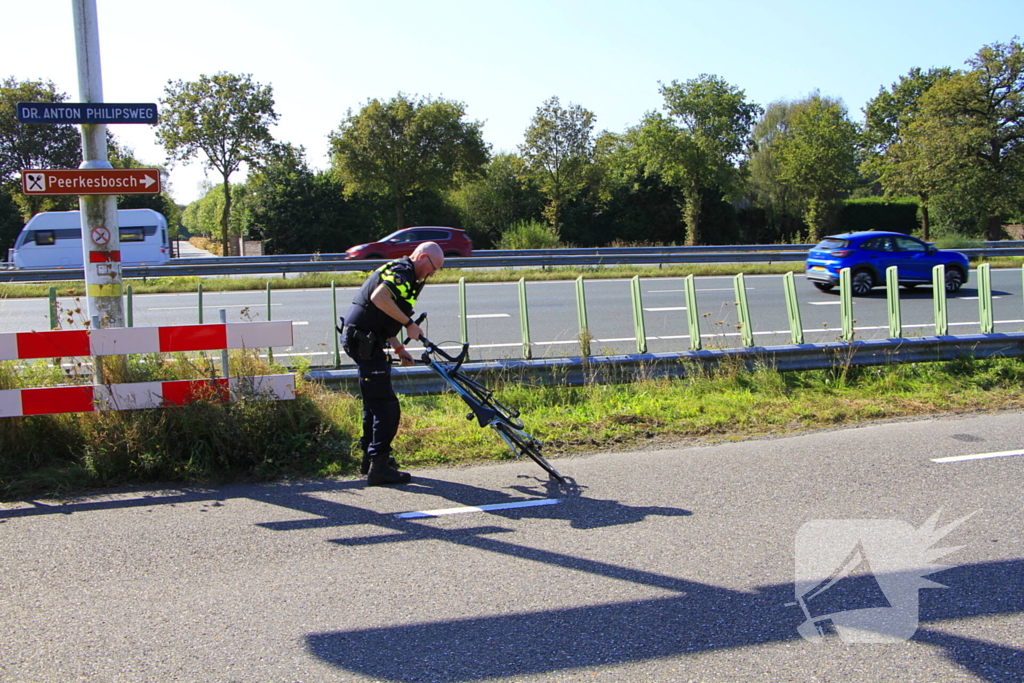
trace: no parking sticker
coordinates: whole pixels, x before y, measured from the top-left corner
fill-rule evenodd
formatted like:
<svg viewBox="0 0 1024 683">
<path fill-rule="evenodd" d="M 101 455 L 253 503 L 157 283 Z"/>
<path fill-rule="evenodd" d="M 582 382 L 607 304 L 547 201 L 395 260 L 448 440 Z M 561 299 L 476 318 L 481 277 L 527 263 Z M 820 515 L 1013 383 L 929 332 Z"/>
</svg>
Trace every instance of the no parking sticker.
<svg viewBox="0 0 1024 683">
<path fill-rule="evenodd" d="M 109 243 L 111 236 L 110 231 L 105 227 L 100 226 L 92 229 L 90 233 L 93 243 L 99 246 L 104 246 Z"/>
</svg>

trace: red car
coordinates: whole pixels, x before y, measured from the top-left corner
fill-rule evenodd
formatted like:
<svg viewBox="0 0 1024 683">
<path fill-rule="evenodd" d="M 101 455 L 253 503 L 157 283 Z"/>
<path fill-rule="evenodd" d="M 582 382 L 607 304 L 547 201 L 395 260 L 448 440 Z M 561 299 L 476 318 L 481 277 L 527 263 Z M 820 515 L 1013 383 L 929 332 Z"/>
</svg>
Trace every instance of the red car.
<svg viewBox="0 0 1024 683">
<path fill-rule="evenodd" d="M 410 255 L 419 244 L 429 241 L 437 242 L 446 257 L 466 257 L 472 254 L 472 241 L 464 230 L 454 228 L 429 226 L 427 227 L 412 227 L 396 231 L 376 242 L 354 246 L 346 250 L 347 259 L 394 259 Z"/>
</svg>

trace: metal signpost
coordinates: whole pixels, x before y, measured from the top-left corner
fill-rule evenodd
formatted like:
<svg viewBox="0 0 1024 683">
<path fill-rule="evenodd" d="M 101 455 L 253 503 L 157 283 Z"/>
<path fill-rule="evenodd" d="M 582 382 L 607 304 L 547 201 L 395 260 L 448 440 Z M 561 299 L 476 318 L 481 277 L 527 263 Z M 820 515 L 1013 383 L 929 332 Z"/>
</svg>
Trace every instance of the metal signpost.
<svg viewBox="0 0 1024 683">
<path fill-rule="evenodd" d="M 82 225 L 84 268 L 87 299 L 87 320 L 98 319 L 101 327 L 124 327 L 124 317 L 117 205 L 115 196 L 83 194 L 79 200 Z M 103 103 L 97 16 L 95 0 L 74 0 L 73 5 L 80 100 L 88 104 Z M 111 169 L 106 147 L 106 125 L 101 123 L 82 123 L 81 128 L 83 159 L 80 169 Z"/>
<path fill-rule="evenodd" d="M 76 169 L 26 169 L 22 171 L 22 190 L 27 195 L 78 195 L 81 216 L 83 256 L 88 319 L 102 327 L 124 327 L 125 321 L 122 293 L 121 259 L 116 194 L 160 194 L 161 188 L 159 169 L 113 169 L 108 159 L 106 139 L 106 123 L 156 124 L 157 104 L 112 104 L 103 102 L 96 0 L 73 0 L 73 9 L 80 103 L 26 102 L 17 104 L 16 115 L 19 122 L 31 124 L 80 124 L 84 162 Z"/>
</svg>

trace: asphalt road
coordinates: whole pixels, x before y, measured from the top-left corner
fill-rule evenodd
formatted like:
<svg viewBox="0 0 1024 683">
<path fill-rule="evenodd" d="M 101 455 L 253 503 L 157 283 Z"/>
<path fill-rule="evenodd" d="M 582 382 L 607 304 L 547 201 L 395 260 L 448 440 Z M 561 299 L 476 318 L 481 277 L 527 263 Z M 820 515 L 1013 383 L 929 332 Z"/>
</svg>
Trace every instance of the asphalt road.
<svg viewBox="0 0 1024 683">
<path fill-rule="evenodd" d="M 273 291 L 269 307 L 265 291 L 204 293 L 203 322 L 218 322 L 220 309 L 225 309 L 229 322 L 248 320 L 294 320 L 295 345 L 274 350 L 275 360 L 288 363 L 302 356 L 317 366 L 334 363 L 334 318 L 330 289 Z M 517 283 L 468 284 L 467 289 L 468 336 L 474 359 L 522 358 L 522 334 Z M 534 358 L 579 355 L 575 282 L 571 281 L 527 283 L 528 318 Z M 587 280 L 586 285 L 587 310 L 595 354 L 636 353 L 629 280 Z M 678 278 L 652 278 L 640 280 L 649 351 L 654 353 L 690 350 L 682 279 Z M 732 277 L 697 278 L 697 304 L 704 347 L 741 347 Z M 748 276 L 745 283 L 756 344 L 766 346 L 792 343 L 780 276 Z M 838 292 L 820 293 L 800 276 L 797 289 L 806 342 L 828 342 L 837 340 L 841 326 Z M 135 326 L 196 324 L 199 319 L 197 293 L 135 296 L 133 305 Z M 417 310 L 430 312 L 426 334 L 435 342 L 460 340 L 458 286 L 453 284 L 429 284 L 422 293 Z M 1024 303 L 1020 270 L 1010 269 L 993 271 L 993 304 L 996 332 L 1024 331 Z M 934 313 L 930 286 L 900 292 L 904 336 L 934 336 Z M 886 291 L 880 287 L 867 296 L 853 299 L 857 339 L 872 339 L 888 337 Z M 5 331 L 41 330 L 49 327 L 46 300 L 9 299 L 0 301 L 0 317 Z M 975 273 L 969 284 L 948 300 L 949 334 L 980 332 Z M 84 302 L 62 297 L 58 300 L 64 327 L 81 327 L 85 321 Z M 337 290 L 338 315 L 345 315 L 354 290 L 350 288 Z"/>
<path fill-rule="evenodd" d="M 62 502 L 38 500 L 0 504 L 0 680 L 23 682 L 106 682 L 561 681 L 1024 681 L 1024 510 L 1024 455 L 939 463 L 933 458 L 1018 450 L 1024 447 L 1024 414 L 1003 413 L 902 422 L 719 445 L 654 446 L 639 452 L 610 452 L 554 461 L 577 485 L 561 491 L 548 484 L 532 462 L 414 471 L 414 484 L 395 489 L 369 488 L 354 480 L 119 492 Z M 832 613 L 835 627 L 874 606 L 888 617 L 872 625 L 910 621 L 912 638 L 889 644 L 847 643 L 834 634 L 815 644 L 797 633 L 806 616 L 796 603 L 796 572 L 814 568 L 824 578 L 852 556 L 848 571 L 823 598 L 800 591 L 814 616 Z M 398 517 L 401 513 L 553 499 L 556 504 L 419 518 Z M 916 579 L 930 561 L 948 565 L 929 577 L 948 588 L 919 588 Z"/>
</svg>

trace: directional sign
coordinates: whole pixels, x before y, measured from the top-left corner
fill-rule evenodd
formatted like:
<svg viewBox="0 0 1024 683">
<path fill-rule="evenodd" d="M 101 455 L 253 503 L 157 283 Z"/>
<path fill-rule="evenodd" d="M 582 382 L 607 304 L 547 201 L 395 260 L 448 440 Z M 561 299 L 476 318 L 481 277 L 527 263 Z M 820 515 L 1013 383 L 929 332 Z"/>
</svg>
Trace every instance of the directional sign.
<svg viewBox="0 0 1024 683">
<path fill-rule="evenodd" d="M 97 124 L 120 123 L 157 124 L 158 110 L 155 104 L 65 103 L 23 102 L 16 106 L 16 117 L 21 123 L 42 124 Z"/>
<path fill-rule="evenodd" d="M 137 194 L 159 194 L 161 190 L 159 169 L 62 169 L 58 170 L 21 170 L 22 191 L 27 195 L 114 195 Z"/>
</svg>

